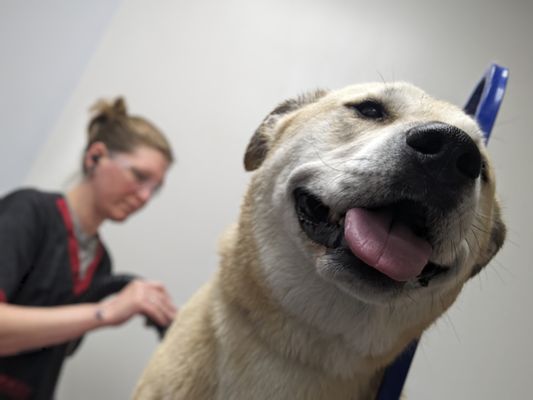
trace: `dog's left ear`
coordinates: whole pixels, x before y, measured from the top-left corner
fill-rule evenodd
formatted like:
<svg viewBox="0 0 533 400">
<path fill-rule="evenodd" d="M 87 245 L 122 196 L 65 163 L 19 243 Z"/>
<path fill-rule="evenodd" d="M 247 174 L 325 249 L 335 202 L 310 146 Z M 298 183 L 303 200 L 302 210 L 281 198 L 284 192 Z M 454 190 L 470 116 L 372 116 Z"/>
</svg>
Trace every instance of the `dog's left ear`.
<svg viewBox="0 0 533 400">
<path fill-rule="evenodd" d="M 256 130 L 249 143 L 246 150 L 244 160 L 244 164 L 246 171 L 252 171 L 260 167 L 267 155 L 271 145 L 278 122 L 285 116 L 301 108 L 306 105 L 313 103 L 327 94 L 326 90 L 315 90 L 315 91 L 302 95 L 295 99 L 289 99 L 280 104 L 267 116 Z"/>
<path fill-rule="evenodd" d="M 501 216 L 501 209 L 499 203 L 496 203 L 493 212 L 492 228 L 491 229 L 489 243 L 486 249 L 480 256 L 480 258 L 474 267 L 470 276 L 472 277 L 478 274 L 492 259 L 500 249 L 505 241 L 506 233 L 506 227 Z"/>
</svg>

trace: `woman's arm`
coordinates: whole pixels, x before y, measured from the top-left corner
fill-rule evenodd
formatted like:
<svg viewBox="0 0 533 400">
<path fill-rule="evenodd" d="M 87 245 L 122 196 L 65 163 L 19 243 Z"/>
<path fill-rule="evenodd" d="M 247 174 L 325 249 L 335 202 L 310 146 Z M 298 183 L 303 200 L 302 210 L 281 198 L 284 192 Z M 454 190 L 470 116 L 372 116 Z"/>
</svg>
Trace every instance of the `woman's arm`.
<svg viewBox="0 0 533 400">
<path fill-rule="evenodd" d="M 88 331 L 104 325 L 97 317 L 98 304 L 83 304 L 53 307 L 29 307 L 7 304 L 0 304 L 0 356 L 6 356 L 13 355 L 25 350 L 35 349 L 65 342 L 81 336 Z"/>
<path fill-rule="evenodd" d="M 29 307 L 0 303 L 0 356 L 7 356 L 16 354 L 23 351 L 60 344 L 79 337 L 91 330 L 105 326 L 119 325 L 125 322 L 135 315 L 141 314 L 147 316 L 163 326 L 169 325 L 176 313 L 176 309 L 173 305 L 167 292 L 162 284 L 140 280 L 134 280 L 115 296 L 99 303 L 70 305 L 51 307 Z"/>
</svg>

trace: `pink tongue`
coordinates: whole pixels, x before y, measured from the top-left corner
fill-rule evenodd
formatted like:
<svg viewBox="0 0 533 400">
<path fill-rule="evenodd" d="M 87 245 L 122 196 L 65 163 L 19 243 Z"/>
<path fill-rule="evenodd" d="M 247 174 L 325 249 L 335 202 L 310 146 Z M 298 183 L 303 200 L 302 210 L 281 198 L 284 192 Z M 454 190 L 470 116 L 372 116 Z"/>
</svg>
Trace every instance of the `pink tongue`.
<svg viewBox="0 0 533 400">
<path fill-rule="evenodd" d="M 425 240 L 416 236 L 408 226 L 401 222 L 392 222 L 392 213 L 385 211 L 371 211 L 359 208 L 355 208 L 347 211 L 345 219 L 345 238 L 349 247 L 356 257 L 396 281 L 406 281 L 419 275 L 427 263 L 432 252 L 431 245 Z"/>
</svg>

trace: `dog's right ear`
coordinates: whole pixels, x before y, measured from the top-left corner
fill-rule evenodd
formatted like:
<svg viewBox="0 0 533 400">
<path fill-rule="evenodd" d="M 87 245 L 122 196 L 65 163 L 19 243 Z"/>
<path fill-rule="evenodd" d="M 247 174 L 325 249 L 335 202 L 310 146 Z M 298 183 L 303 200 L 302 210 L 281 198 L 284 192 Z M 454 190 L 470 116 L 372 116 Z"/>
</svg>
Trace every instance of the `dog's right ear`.
<svg viewBox="0 0 533 400">
<path fill-rule="evenodd" d="M 246 150 L 244 160 L 244 164 L 246 171 L 252 171 L 260 167 L 267 155 L 275 132 L 275 128 L 281 118 L 297 110 L 306 105 L 313 103 L 327 94 L 327 90 L 315 90 L 315 91 L 302 95 L 295 99 L 290 99 L 285 101 L 279 105 L 267 116 L 256 130 L 249 143 Z"/>
</svg>

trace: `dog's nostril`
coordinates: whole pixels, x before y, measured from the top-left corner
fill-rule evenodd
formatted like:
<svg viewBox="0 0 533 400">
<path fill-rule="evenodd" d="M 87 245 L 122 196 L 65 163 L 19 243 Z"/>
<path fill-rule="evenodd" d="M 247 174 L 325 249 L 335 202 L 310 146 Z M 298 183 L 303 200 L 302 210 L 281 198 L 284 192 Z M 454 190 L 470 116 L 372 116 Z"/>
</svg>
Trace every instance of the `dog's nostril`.
<svg viewBox="0 0 533 400">
<path fill-rule="evenodd" d="M 469 178 L 473 179 L 477 179 L 480 174 L 481 170 L 481 157 L 479 152 L 476 147 L 475 151 L 469 151 L 464 153 L 457 158 L 456 164 L 458 169 L 461 173 Z"/>
<path fill-rule="evenodd" d="M 430 122 L 415 127 L 409 130 L 406 135 L 406 143 L 409 148 L 415 151 L 414 156 L 423 164 L 427 166 L 428 170 L 434 170 L 441 178 L 449 181 L 464 178 L 475 179 L 480 175 L 481 167 L 481 156 L 477 146 L 470 136 L 460 129 L 456 127 L 440 122 Z"/>
<path fill-rule="evenodd" d="M 413 130 L 408 133 L 406 141 L 408 145 L 419 153 L 427 155 L 431 155 L 439 153 L 442 149 L 444 145 L 444 141 L 442 136 L 434 133 L 423 130 Z"/>
</svg>

